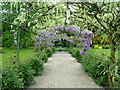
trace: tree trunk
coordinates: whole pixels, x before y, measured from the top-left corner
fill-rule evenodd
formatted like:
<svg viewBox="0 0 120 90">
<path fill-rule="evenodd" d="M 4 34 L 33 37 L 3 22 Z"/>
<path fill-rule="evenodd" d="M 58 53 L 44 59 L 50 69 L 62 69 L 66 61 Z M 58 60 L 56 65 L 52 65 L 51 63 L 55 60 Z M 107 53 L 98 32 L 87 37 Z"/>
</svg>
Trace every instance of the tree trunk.
<svg viewBox="0 0 120 90">
<path fill-rule="evenodd" d="M 115 40 L 111 40 L 111 50 L 110 61 L 109 74 L 108 78 L 109 80 L 109 84 L 110 88 L 111 88 L 115 87 L 114 80 L 115 75 L 114 77 L 115 74 L 114 73 L 115 67 L 115 58 L 116 46 L 116 42 L 113 41 Z"/>
</svg>

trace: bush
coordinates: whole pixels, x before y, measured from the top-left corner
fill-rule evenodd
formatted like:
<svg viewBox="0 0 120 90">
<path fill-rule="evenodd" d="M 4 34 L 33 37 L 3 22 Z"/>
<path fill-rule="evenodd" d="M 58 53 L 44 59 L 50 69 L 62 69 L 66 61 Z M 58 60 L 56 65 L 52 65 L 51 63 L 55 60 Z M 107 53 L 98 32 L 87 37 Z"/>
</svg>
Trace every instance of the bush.
<svg viewBox="0 0 120 90">
<path fill-rule="evenodd" d="M 108 86 L 108 69 L 110 61 L 107 57 L 106 59 L 106 56 L 102 56 L 96 55 L 92 53 L 88 53 L 87 55 L 81 55 L 79 54 L 79 50 L 77 49 L 70 49 L 69 51 L 72 55 L 74 57 L 79 61 L 77 62 L 81 62 L 83 68 L 95 81 L 99 84 L 103 86 Z"/>
<path fill-rule="evenodd" d="M 120 88 L 120 69 L 119 68 L 117 74 L 118 74 L 116 78 L 115 77 L 116 83 L 117 88 Z"/>
<path fill-rule="evenodd" d="M 46 63 L 48 59 L 48 57 L 53 56 L 51 55 L 55 52 L 55 48 L 51 48 L 51 49 L 44 50 L 37 54 L 38 59 L 39 58 Z"/>
<path fill-rule="evenodd" d="M 44 66 L 43 66 L 45 61 L 46 63 L 49 55 L 50 57 L 55 51 L 54 47 L 53 49 L 48 50 L 46 51 L 42 51 L 39 53 L 35 55 L 35 56 L 28 60 L 24 60 L 24 61 L 13 64 L 11 64 L 8 66 L 4 66 L 2 69 L 2 89 L 5 90 L 16 90 L 22 88 L 26 88 L 28 84 L 29 85 L 33 80 L 35 75 L 38 75 L 42 73 Z"/>
<path fill-rule="evenodd" d="M 82 57 L 82 55 L 80 55 L 80 53 L 79 49 L 76 49 L 72 50 L 74 49 L 69 49 L 70 54 L 72 54 L 72 56 L 76 58 L 78 62 L 80 62 Z"/>
<path fill-rule="evenodd" d="M 102 55 L 102 57 L 93 55 L 94 54 L 89 53 L 89 54 L 82 57 L 81 62 L 82 65 L 84 70 L 91 76 L 92 76 L 93 79 L 99 84 L 103 86 L 107 86 L 106 85 L 108 86 L 108 71 L 109 63 L 110 63 L 108 59 L 106 61 L 105 57 L 104 59 Z"/>
<path fill-rule="evenodd" d="M 70 47 L 69 52 L 73 57 L 76 57 L 76 54 L 77 50 L 71 49 Z"/>
<path fill-rule="evenodd" d="M 55 48 L 51 48 L 53 54 L 55 51 L 57 50 Z"/>
<path fill-rule="evenodd" d="M 6 67 L 2 68 L 2 89 L 5 90 L 16 90 L 20 88 L 24 88 L 23 78 L 22 78 L 18 75 L 20 75 L 20 72 L 18 72 L 18 69 L 14 68 L 14 66 L 9 67 L 5 66 Z"/>
<path fill-rule="evenodd" d="M 44 51 L 40 52 L 37 56 L 40 58 L 42 58 L 40 59 L 46 63 L 48 59 L 48 56 L 46 52 Z"/>
<path fill-rule="evenodd" d="M 30 84 L 30 82 L 32 82 L 34 78 L 35 70 L 34 71 L 30 65 L 30 63 L 26 60 L 27 61 L 20 62 L 18 66 L 18 69 L 21 74 L 20 77 L 23 78 L 23 82 L 25 86 Z"/>
<path fill-rule="evenodd" d="M 47 49 L 46 52 L 46 53 L 48 56 L 48 57 L 52 56 L 53 52 L 51 49 Z"/>
<path fill-rule="evenodd" d="M 2 68 L 2 89 L 5 90 L 16 90 L 22 88 L 26 88 L 28 84 L 29 85 L 33 80 L 35 75 L 36 75 L 43 70 L 43 66 L 44 62 L 43 64 L 42 60 L 41 60 L 36 57 L 31 58 L 28 62 L 28 60 L 24 61 L 14 64 L 9 65 L 9 67 L 6 66 Z"/>
<path fill-rule="evenodd" d="M 44 66 L 44 62 L 40 59 L 42 58 L 34 57 L 36 58 L 32 58 L 30 61 L 30 64 L 33 70 L 35 70 L 35 75 L 40 75 L 42 73 Z"/>
<path fill-rule="evenodd" d="M 99 46 L 97 45 L 94 46 L 95 49 L 99 49 Z"/>
<path fill-rule="evenodd" d="M 104 49 L 110 49 L 110 46 L 108 45 L 104 45 Z"/>
</svg>

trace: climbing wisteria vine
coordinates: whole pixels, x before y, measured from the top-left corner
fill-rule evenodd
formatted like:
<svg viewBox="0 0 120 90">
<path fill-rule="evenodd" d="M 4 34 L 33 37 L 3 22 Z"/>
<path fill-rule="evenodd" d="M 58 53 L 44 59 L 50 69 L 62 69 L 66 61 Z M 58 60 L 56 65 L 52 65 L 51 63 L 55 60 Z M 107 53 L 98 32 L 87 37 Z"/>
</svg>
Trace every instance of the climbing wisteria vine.
<svg viewBox="0 0 120 90">
<path fill-rule="evenodd" d="M 36 46 L 40 46 L 39 45 L 42 47 L 43 46 L 54 46 L 54 43 L 55 41 L 64 40 L 72 42 L 77 40 L 78 41 L 80 42 L 83 48 L 80 50 L 80 54 L 81 54 L 83 55 L 87 53 L 87 49 L 90 49 L 90 46 L 92 43 L 91 37 L 92 39 L 94 36 L 93 32 L 89 30 L 86 28 L 81 28 L 77 26 L 73 25 L 69 26 L 62 26 L 58 25 L 58 26 L 53 27 L 48 30 L 42 31 L 43 30 L 38 31 L 36 36 L 33 37 L 33 40 L 36 41 Z M 74 38 L 70 38 L 74 36 L 75 36 Z"/>
</svg>

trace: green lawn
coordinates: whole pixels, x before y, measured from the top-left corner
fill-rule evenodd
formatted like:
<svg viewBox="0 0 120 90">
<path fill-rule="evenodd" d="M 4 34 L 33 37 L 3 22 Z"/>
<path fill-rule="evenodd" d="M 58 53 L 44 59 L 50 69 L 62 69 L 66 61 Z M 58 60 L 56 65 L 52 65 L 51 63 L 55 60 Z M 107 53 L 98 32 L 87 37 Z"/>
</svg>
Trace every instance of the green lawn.
<svg viewBox="0 0 120 90">
<path fill-rule="evenodd" d="M 15 50 L 14 49 L 6 48 L 2 48 L 4 52 L 5 53 L 0 54 L 0 58 L 2 58 L 2 63 L 3 65 L 10 61 L 10 58 L 14 56 L 15 55 L 14 52 Z M 30 48 L 20 49 L 20 60 L 25 60 L 30 57 L 34 55 L 36 52 L 34 52 L 34 48 L 32 47 L 28 47 Z M 100 55 L 104 53 L 105 54 L 108 56 L 109 54 L 110 56 L 110 49 L 89 49 L 88 51 L 89 53 L 93 53 L 97 55 L 100 54 Z M 77 47 L 76 49 L 78 49 Z M 1 63 L 1 59 L 0 61 Z M 63 48 L 62 47 L 62 49 L 63 49 Z M 117 56 L 117 53 L 116 54 Z"/>
<path fill-rule="evenodd" d="M 92 53 L 96 55 L 100 55 L 105 54 L 103 55 L 109 56 L 110 54 L 110 49 L 88 49 L 88 53 Z M 118 51 L 116 51 L 116 58 L 118 58 Z M 79 48 L 75 48 L 73 49 L 78 49 L 81 50 Z"/>
<path fill-rule="evenodd" d="M 110 56 L 110 49 L 89 49 L 88 51 L 89 53 L 93 53 L 97 55 L 99 55 L 103 54 L 107 56 Z M 118 58 L 118 51 L 116 51 L 116 58 Z"/>
<path fill-rule="evenodd" d="M 0 54 L 0 58 L 2 58 L 2 63 L 3 65 L 10 61 L 10 57 L 11 58 L 15 55 L 14 51 L 16 51 L 14 49 L 6 48 L 5 47 L 3 48 L 2 49 L 4 53 Z M 20 60 L 25 60 L 30 57 L 34 55 L 36 52 L 34 52 L 34 48 L 32 47 L 28 47 L 30 48 L 20 49 Z"/>
<path fill-rule="evenodd" d="M 89 49 L 88 52 L 96 54 L 102 54 L 103 53 L 107 55 L 110 55 L 110 49 Z"/>
</svg>

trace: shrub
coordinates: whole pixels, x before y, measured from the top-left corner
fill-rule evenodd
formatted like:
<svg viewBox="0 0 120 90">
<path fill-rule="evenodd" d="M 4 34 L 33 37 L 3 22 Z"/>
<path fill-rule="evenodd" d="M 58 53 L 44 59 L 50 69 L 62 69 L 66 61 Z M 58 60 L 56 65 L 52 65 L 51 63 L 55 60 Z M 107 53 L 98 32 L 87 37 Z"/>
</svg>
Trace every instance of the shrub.
<svg viewBox="0 0 120 90">
<path fill-rule="evenodd" d="M 70 49 L 69 51 L 72 55 L 74 57 L 79 61 L 77 62 L 81 62 L 83 68 L 95 81 L 99 84 L 103 86 L 108 86 L 108 69 L 110 61 L 107 57 L 106 59 L 106 56 L 95 55 L 94 53 L 89 53 L 86 55 L 81 55 L 79 54 L 79 50 L 77 49 Z"/>
<path fill-rule="evenodd" d="M 119 89 L 120 87 L 120 69 L 118 69 L 117 75 L 115 79 L 117 88 Z"/>
<path fill-rule="evenodd" d="M 109 45 L 105 45 L 104 48 L 105 49 L 110 49 L 110 46 Z"/>
<path fill-rule="evenodd" d="M 35 75 L 40 75 L 42 73 L 44 66 L 44 62 L 40 59 L 42 58 L 35 57 L 33 58 L 31 58 L 30 63 L 31 66 L 34 71 L 35 69 Z"/>
<path fill-rule="evenodd" d="M 80 55 L 80 53 L 78 49 L 74 49 L 73 51 L 73 49 L 69 49 L 69 53 L 73 55 L 72 56 L 76 58 L 78 62 L 80 62 L 82 57 L 82 55 Z"/>
<path fill-rule="evenodd" d="M 51 48 L 51 49 L 44 50 L 37 54 L 38 59 L 39 58 L 46 63 L 48 59 L 48 57 L 53 56 L 51 55 L 55 52 L 55 48 Z"/>
<path fill-rule="evenodd" d="M 20 77 L 23 78 L 23 83 L 26 85 L 30 84 L 30 82 L 32 82 L 34 78 L 35 70 L 34 71 L 30 65 L 29 61 L 25 60 L 27 61 L 23 61 L 19 63 L 18 68 L 19 72 L 21 73 Z"/>
<path fill-rule="evenodd" d="M 33 80 L 35 75 L 38 75 L 42 73 L 43 69 L 44 62 L 47 62 L 48 56 L 49 56 L 55 52 L 55 49 L 53 49 L 46 51 L 42 51 L 39 53 L 35 55 L 35 56 L 28 60 L 24 60 L 24 61 L 13 64 L 9 63 L 11 65 L 7 66 L 7 65 L 2 68 L 2 89 L 5 90 L 16 90 L 22 88 L 26 88 L 28 84 L 29 85 Z"/>
<path fill-rule="evenodd" d="M 70 54 L 74 57 L 76 57 L 76 53 L 78 51 L 71 48 L 69 49 L 68 49 Z"/>
<path fill-rule="evenodd" d="M 105 57 L 104 59 L 102 55 L 102 57 L 94 55 L 94 54 L 89 53 L 89 54 L 82 57 L 81 62 L 82 65 L 84 70 L 91 76 L 92 76 L 93 79 L 99 84 L 103 86 L 107 86 L 106 85 L 108 86 L 108 72 L 109 62 L 108 58 L 106 61 Z"/>
<path fill-rule="evenodd" d="M 51 48 L 53 54 L 55 51 L 57 50 L 55 48 Z"/>
<path fill-rule="evenodd" d="M 99 49 L 102 49 L 102 46 L 100 46 Z"/>
<path fill-rule="evenodd" d="M 46 53 L 48 56 L 48 57 L 52 56 L 53 52 L 51 49 L 47 49 L 46 52 Z"/>
<path fill-rule="evenodd" d="M 40 58 L 46 63 L 48 59 L 48 56 L 46 52 L 44 51 L 42 51 L 39 55 Z"/>
<path fill-rule="evenodd" d="M 17 71 L 19 70 L 13 67 L 15 66 L 11 65 L 11 67 L 4 66 L 6 67 L 2 68 L 2 89 L 5 90 L 16 90 L 20 88 L 24 88 L 23 78 L 22 78 L 18 75 L 20 75 L 20 72 Z"/>
<path fill-rule="evenodd" d="M 94 46 L 95 49 L 99 49 L 99 46 L 97 45 Z"/>
</svg>

